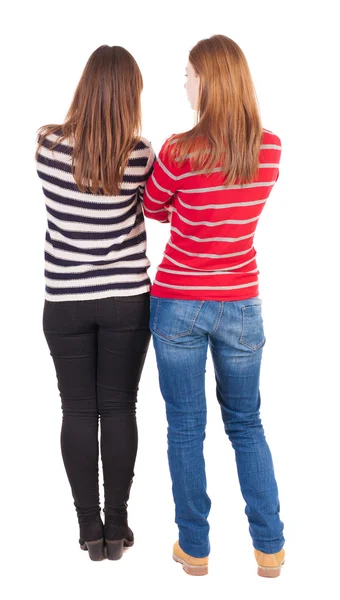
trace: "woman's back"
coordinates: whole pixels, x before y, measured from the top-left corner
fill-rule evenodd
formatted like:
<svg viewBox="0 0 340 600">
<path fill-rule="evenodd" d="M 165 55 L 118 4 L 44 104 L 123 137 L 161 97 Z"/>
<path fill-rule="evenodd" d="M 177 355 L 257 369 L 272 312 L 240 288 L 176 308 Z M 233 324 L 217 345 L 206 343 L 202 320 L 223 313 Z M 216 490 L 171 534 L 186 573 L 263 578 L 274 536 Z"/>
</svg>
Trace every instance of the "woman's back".
<svg viewBox="0 0 340 600">
<path fill-rule="evenodd" d="M 74 179 L 72 167 L 72 144 L 63 140 L 60 144 L 54 145 L 58 138 L 58 134 L 49 134 L 42 142 L 37 157 L 37 169 L 44 191 L 48 222 L 46 234 L 45 255 L 46 299 L 55 301 L 97 299 L 112 296 L 125 296 L 145 293 L 151 288 L 147 272 L 150 263 L 146 255 L 146 236 L 141 201 L 142 191 L 155 156 L 149 142 L 142 138 L 137 144 L 129 157 L 119 196 L 107 196 L 80 191 Z"/>
<path fill-rule="evenodd" d="M 178 162 L 170 161 L 166 151 L 162 152 L 155 165 L 153 174 L 147 183 L 144 201 L 146 216 L 162 221 L 167 220 L 167 212 L 162 206 L 172 197 L 171 237 L 168 243 L 152 289 L 152 294 L 159 297 L 187 299 L 239 300 L 258 296 L 258 272 L 253 239 L 259 218 L 274 184 L 278 178 L 281 149 L 280 138 L 264 129 L 260 149 L 258 175 L 252 182 L 242 185 L 225 186 L 223 182 L 224 173 L 217 167 L 211 175 L 192 170 L 189 157 L 180 167 Z"/>
</svg>

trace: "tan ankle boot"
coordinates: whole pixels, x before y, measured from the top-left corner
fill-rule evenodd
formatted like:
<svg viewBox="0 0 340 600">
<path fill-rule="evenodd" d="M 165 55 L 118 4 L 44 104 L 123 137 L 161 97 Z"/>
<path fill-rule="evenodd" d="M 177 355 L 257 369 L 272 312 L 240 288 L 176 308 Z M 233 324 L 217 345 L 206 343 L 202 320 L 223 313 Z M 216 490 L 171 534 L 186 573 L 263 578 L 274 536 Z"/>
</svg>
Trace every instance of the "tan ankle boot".
<svg viewBox="0 0 340 600">
<path fill-rule="evenodd" d="M 178 542 L 175 542 L 173 549 L 173 559 L 178 563 L 182 564 L 184 570 L 187 574 L 196 576 L 200 575 L 204 575 L 208 574 L 208 556 L 203 558 L 196 558 L 191 556 L 183 551 L 180 547 Z"/>
<path fill-rule="evenodd" d="M 281 568 L 284 563 L 285 559 L 285 552 L 283 548 L 279 553 L 271 554 L 267 554 L 255 549 L 254 553 L 258 566 L 258 575 L 263 577 L 267 577 L 274 578 L 280 576 Z"/>
</svg>

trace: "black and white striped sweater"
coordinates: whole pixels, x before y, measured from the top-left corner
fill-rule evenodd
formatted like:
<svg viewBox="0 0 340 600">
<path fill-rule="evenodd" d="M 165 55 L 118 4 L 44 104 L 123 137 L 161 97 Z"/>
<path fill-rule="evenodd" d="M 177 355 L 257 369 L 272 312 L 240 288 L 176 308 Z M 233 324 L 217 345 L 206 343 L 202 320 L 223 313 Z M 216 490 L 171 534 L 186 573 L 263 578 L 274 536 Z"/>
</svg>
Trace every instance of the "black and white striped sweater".
<svg viewBox="0 0 340 600">
<path fill-rule="evenodd" d="M 146 254 L 146 235 L 142 205 L 142 199 L 145 183 L 152 170 L 155 156 L 150 143 L 142 138 L 130 155 L 119 196 L 96 195 L 79 191 L 72 173 L 72 146 L 65 143 L 59 144 L 51 151 L 50 147 L 57 139 L 57 135 L 51 134 L 43 141 L 37 160 L 37 171 L 42 183 L 47 213 L 47 225 L 45 249 L 45 260 L 46 300 L 60 301 L 98 299 L 113 296 L 129 296 L 144 293 L 150 290 L 150 280 L 147 273 L 150 263 Z"/>
</svg>

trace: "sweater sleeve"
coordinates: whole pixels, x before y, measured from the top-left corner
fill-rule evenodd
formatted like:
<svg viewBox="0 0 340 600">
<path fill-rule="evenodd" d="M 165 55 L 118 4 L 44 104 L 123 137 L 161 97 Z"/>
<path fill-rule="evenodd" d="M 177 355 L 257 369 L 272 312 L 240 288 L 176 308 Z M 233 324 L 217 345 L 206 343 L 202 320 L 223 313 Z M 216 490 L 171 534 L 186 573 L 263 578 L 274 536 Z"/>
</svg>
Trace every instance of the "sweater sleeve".
<svg viewBox="0 0 340 600">
<path fill-rule="evenodd" d="M 155 153 L 150 143 L 149 150 L 149 154 L 143 177 L 143 183 L 139 185 L 138 192 L 139 198 L 143 203 L 143 197 L 145 192 L 145 188 L 146 182 L 151 175 L 153 170 L 156 157 Z"/>
<path fill-rule="evenodd" d="M 163 223 L 168 223 L 168 212 L 165 207 L 171 205 L 171 200 L 177 189 L 177 178 L 172 171 L 174 165 L 170 165 L 166 150 L 168 144 L 168 140 L 163 146 L 160 152 L 158 159 L 155 161 L 153 171 L 148 178 L 145 189 L 144 198 L 144 211 L 146 217 L 157 220 Z"/>
</svg>

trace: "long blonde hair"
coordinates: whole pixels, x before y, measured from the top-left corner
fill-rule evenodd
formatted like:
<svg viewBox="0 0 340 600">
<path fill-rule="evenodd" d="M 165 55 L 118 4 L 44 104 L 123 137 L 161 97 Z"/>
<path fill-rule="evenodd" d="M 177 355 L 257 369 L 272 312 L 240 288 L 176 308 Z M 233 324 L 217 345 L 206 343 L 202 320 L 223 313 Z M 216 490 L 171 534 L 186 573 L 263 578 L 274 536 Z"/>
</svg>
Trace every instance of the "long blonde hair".
<svg viewBox="0 0 340 600">
<path fill-rule="evenodd" d="M 171 139 L 168 145 L 168 151 L 171 158 L 182 163 L 189 153 L 193 170 L 203 170 L 210 174 L 217 165 L 225 175 L 224 183 L 231 186 L 236 182 L 247 183 L 253 180 L 258 172 L 259 153 L 262 135 L 262 126 L 254 87 L 247 61 L 240 47 L 231 39 L 222 35 L 215 35 L 208 39 L 201 40 L 194 46 L 189 55 L 189 60 L 200 79 L 198 100 L 197 123 L 194 128 Z"/>
<path fill-rule="evenodd" d="M 103 45 L 96 49 L 89 58 L 75 92 L 71 106 L 62 125 L 49 125 L 42 127 L 39 131 L 37 154 L 47 135 L 54 133 L 58 138 L 51 148 L 71 138 L 73 146 L 72 162 L 74 178 L 80 190 L 107 195 L 118 195 L 129 155 L 140 139 L 141 125 L 141 95 L 143 84 L 141 72 L 133 56 L 125 49 L 119 46 Z"/>
</svg>

